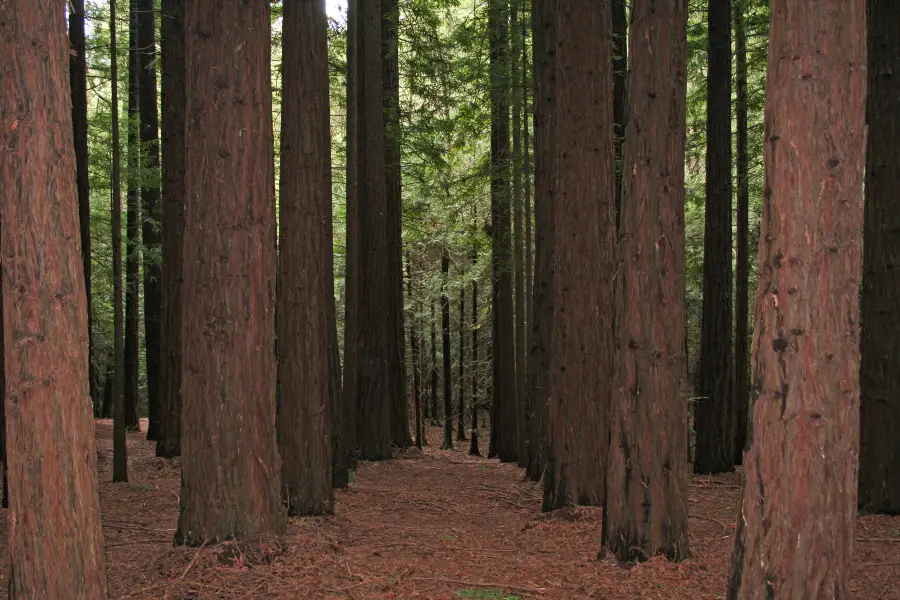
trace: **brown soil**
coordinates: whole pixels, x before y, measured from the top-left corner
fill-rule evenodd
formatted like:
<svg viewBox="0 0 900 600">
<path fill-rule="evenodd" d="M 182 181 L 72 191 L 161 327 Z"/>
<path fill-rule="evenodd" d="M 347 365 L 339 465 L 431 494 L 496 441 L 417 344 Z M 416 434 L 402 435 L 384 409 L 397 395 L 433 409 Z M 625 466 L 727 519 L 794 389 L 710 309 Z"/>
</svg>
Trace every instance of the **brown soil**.
<svg viewBox="0 0 900 600">
<path fill-rule="evenodd" d="M 284 540 L 252 545 L 230 543 L 201 549 L 171 547 L 178 511 L 179 463 L 153 457 L 153 446 L 138 433 L 129 434 L 130 484 L 110 483 L 111 431 L 110 421 L 97 421 L 102 501 L 111 597 L 122 599 L 283 599 L 350 600 L 403 599 L 448 600 L 462 598 L 504 600 L 515 598 L 709 600 L 724 598 L 737 511 L 739 476 L 695 477 L 690 484 L 690 521 L 693 558 L 678 565 L 659 558 L 637 565 L 620 566 L 610 557 L 597 561 L 600 544 L 600 511 L 586 507 L 541 516 L 539 491 L 515 466 L 467 456 L 468 443 L 458 443 L 458 451 L 439 451 L 440 429 L 429 431 L 430 446 L 420 454 L 414 450 L 391 462 L 362 464 L 350 490 L 337 492 L 334 517 L 292 519 Z M 900 517 L 864 517 L 858 520 L 853 592 L 857 600 L 900 600 Z M 0 519 L 0 590 L 7 590 L 6 519 Z"/>
</svg>

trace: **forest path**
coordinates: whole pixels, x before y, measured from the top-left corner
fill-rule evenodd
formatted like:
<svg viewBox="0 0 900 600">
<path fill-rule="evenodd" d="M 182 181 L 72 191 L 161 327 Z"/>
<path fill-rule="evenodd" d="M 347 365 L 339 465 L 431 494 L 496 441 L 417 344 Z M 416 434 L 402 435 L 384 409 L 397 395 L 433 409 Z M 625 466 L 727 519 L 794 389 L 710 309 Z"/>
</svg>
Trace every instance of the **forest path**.
<svg viewBox="0 0 900 600">
<path fill-rule="evenodd" d="M 676 565 L 658 557 L 644 564 L 622 566 L 609 556 L 597 562 L 601 531 L 600 508 L 582 508 L 549 517 L 540 513 L 539 487 L 523 479 L 521 468 L 467 455 L 468 442 L 458 442 L 454 451 L 440 451 L 441 430 L 429 428 L 429 444 L 422 453 L 412 450 L 396 460 L 361 464 L 350 489 L 337 492 L 334 516 L 292 519 L 283 540 L 254 546 L 230 543 L 203 549 L 173 548 L 171 542 L 178 516 L 179 462 L 158 459 L 142 433 L 128 434 L 130 483 L 110 483 L 111 431 L 109 421 L 97 421 L 102 506 L 111 598 L 150 600 L 215 599 L 422 600 L 606 599 L 709 600 L 725 598 L 739 493 L 739 475 L 693 478 L 688 489 L 692 559 Z M 853 589 L 857 600 L 900 600 L 900 564 L 895 563 L 900 544 L 900 517 L 861 517 L 858 523 Z M 0 592 L 7 592 L 6 518 L 0 525 Z"/>
</svg>

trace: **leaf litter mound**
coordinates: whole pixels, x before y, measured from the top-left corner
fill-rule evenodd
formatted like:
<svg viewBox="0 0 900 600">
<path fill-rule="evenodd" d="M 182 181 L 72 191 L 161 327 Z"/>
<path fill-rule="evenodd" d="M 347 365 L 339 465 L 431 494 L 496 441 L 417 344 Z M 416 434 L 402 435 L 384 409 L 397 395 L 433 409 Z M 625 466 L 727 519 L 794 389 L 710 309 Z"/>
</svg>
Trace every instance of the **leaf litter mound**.
<svg viewBox="0 0 900 600">
<path fill-rule="evenodd" d="M 740 490 L 740 474 L 693 478 L 688 489 L 692 559 L 676 564 L 659 557 L 643 563 L 622 566 L 611 555 L 599 560 L 601 511 L 598 507 L 578 507 L 540 514 L 540 488 L 524 479 L 518 467 L 467 455 L 468 442 L 458 442 L 454 451 L 440 451 L 441 429 L 428 430 L 428 447 L 397 452 L 397 460 L 361 464 L 349 489 L 337 491 L 334 516 L 291 519 L 285 537 L 251 543 L 231 542 L 197 549 L 171 546 L 178 518 L 180 461 L 155 458 L 153 445 L 140 433 L 128 434 L 130 483 L 111 484 L 111 422 L 97 421 L 101 498 L 111 598 L 140 600 L 239 599 L 389 600 L 396 599 L 458 600 L 605 599 L 713 600 L 725 598 Z M 900 600 L 900 517 L 863 516 L 858 519 L 852 593 L 856 600 Z M 0 523 L 0 590 L 7 591 L 7 519 Z M 488 447 L 486 437 L 481 438 L 482 452 Z"/>
</svg>

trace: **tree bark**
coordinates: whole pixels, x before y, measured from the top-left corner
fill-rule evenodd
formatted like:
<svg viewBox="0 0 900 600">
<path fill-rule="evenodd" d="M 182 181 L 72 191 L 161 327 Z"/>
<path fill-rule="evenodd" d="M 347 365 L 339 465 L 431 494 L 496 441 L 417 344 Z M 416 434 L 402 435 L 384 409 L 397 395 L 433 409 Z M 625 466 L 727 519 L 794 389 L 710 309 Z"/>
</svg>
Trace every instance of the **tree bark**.
<svg viewBox="0 0 900 600">
<path fill-rule="evenodd" d="M 900 4 L 886 0 L 868 0 L 868 70 L 866 192 L 864 231 L 863 280 L 861 299 L 862 326 L 860 384 L 861 388 L 861 429 L 859 471 L 859 505 L 866 511 L 900 515 L 900 380 L 895 372 L 900 361 L 900 347 L 895 343 L 900 311 L 895 301 L 900 295 L 900 283 L 896 275 L 900 262 L 900 141 L 900 39 L 896 34 L 896 23 L 900 22 Z"/>
<path fill-rule="evenodd" d="M 737 201 L 736 288 L 735 378 L 735 423 L 734 464 L 742 464 L 744 453 L 747 447 L 750 404 L 749 389 L 749 354 L 748 331 L 749 309 L 749 174 L 748 141 L 747 66 L 747 53 L 744 20 L 746 0 L 735 0 L 734 13 L 735 47 L 735 73 L 737 140 L 736 147 Z"/>
<path fill-rule="evenodd" d="M 520 84 L 520 58 L 524 41 L 519 25 L 519 0 L 511 0 L 510 6 L 511 70 L 512 132 L 513 145 L 511 165 L 512 169 L 513 245 L 514 280 L 514 298 L 515 320 L 514 324 L 515 354 L 515 380 L 517 404 L 517 434 L 518 448 L 517 453 L 519 467 L 525 467 L 527 463 L 526 450 L 526 427 L 528 412 L 525 394 L 525 358 L 526 354 L 524 260 L 522 166 L 522 138 L 521 133 L 523 88 Z"/>
<path fill-rule="evenodd" d="M 491 231 L 492 253 L 492 412 L 489 456 L 498 458 L 503 462 L 516 462 L 518 458 L 518 402 L 516 396 L 515 333 L 514 326 L 513 275 L 514 269 L 510 221 L 509 98 L 509 0 L 488 0 L 488 26 L 490 38 L 491 136 Z"/>
<path fill-rule="evenodd" d="M 617 230 L 620 224 L 622 209 L 621 205 L 622 193 L 623 165 L 623 147 L 625 139 L 626 115 L 626 79 L 628 71 L 628 25 L 626 0 L 612 0 L 611 12 L 613 45 L 613 109 L 616 186 L 615 199 L 616 221 Z"/>
<path fill-rule="evenodd" d="M 660 553 L 675 561 L 689 557 L 687 506 L 687 372 L 684 351 L 685 257 L 684 190 L 687 54 L 687 0 L 656 4 L 651 0 L 636 0 L 632 5 L 632 70 L 629 77 L 628 120 L 624 147 L 621 222 L 618 253 L 622 264 L 617 286 L 616 314 L 618 353 L 612 402 L 606 501 L 604 505 L 604 545 L 622 561 L 646 560 Z"/>
<path fill-rule="evenodd" d="M 140 315 L 140 284 L 139 280 L 140 260 L 141 183 L 140 118 L 140 50 L 138 38 L 138 0 L 129 0 L 128 100 L 127 159 L 126 243 L 125 284 L 125 357 L 124 392 L 126 428 L 130 431 L 140 431 L 137 407 L 139 396 L 139 377 L 140 345 L 139 325 Z"/>
<path fill-rule="evenodd" d="M 278 277 L 276 302 L 277 318 L 277 424 L 278 446 L 282 461 L 282 480 L 284 500 L 290 516 L 333 513 L 331 417 L 333 388 L 330 370 L 327 307 L 333 300 L 326 280 L 333 277 L 331 266 L 333 252 L 325 223 L 331 219 L 331 156 L 327 38 L 327 19 L 323 3 L 289 2 L 283 6 L 283 90 L 281 130 Z"/>
<path fill-rule="evenodd" d="M 274 301 L 276 265 L 273 145 L 270 75 L 270 16 L 267 2 L 249 6 L 241 0 L 200 0 L 185 5 L 186 103 L 185 187 L 184 290 L 182 317 L 182 390 L 183 398 L 181 514 L 175 538 L 176 544 L 196 545 L 282 533 L 286 524 L 280 496 L 281 464 L 276 441 Z"/>
<path fill-rule="evenodd" d="M 383 86 L 386 200 L 388 277 L 391 287 L 388 296 L 390 319 L 387 323 L 388 328 L 387 337 L 389 364 L 389 396 L 391 415 L 391 444 L 399 448 L 407 448 L 412 445 L 405 385 L 406 377 L 404 329 L 402 241 L 402 189 L 399 110 L 400 101 L 399 56 L 399 20 L 400 16 L 398 0 L 382 0 L 382 76 Z"/>
<path fill-rule="evenodd" d="M 180 455 L 181 441 L 182 376 L 181 369 L 183 270 L 183 252 L 185 188 L 185 113 L 186 107 L 184 9 L 182 0 L 162 0 L 161 9 L 162 127 L 162 182 L 161 315 L 161 350 L 160 429 L 156 446 L 156 456 L 171 458 Z"/>
<path fill-rule="evenodd" d="M 556 104 L 558 135 L 556 142 L 557 201 L 553 209 L 555 230 L 553 257 L 554 284 L 551 290 L 555 315 L 549 335 L 548 424 L 549 459 L 544 476 L 544 510 L 553 510 L 572 503 L 599 505 L 604 496 L 606 458 L 608 454 L 609 402 L 613 389 L 615 339 L 611 319 L 615 311 L 613 282 L 616 274 L 614 133 L 612 127 L 612 41 L 610 1 L 576 0 L 558 10 Z"/>
<path fill-rule="evenodd" d="M 449 250 L 443 249 L 441 262 L 442 268 L 441 303 L 442 335 L 443 388 L 443 443 L 441 449 L 446 450 L 453 450 L 453 421 L 452 398 L 452 365 L 450 319 L 450 302 L 447 288 L 449 277 Z"/>
<path fill-rule="evenodd" d="M 773 598 L 848 598 L 857 503 L 856 459 L 859 448 L 859 285 L 863 223 L 862 181 L 865 134 L 864 114 L 866 93 L 865 0 L 849 0 L 839 3 L 799 3 L 788 0 L 772 0 L 765 117 L 765 175 L 759 248 L 759 273 L 752 375 L 755 397 L 753 441 L 744 461 L 745 480 L 728 597 L 734 600 Z"/>
<path fill-rule="evenodd" d="M 694 470 L 698 473 L 716 473 L 732 471 L 734 467 L 735 420 L 734 384 L 732 368 L 732 282 L 731 97 L 731 0 L 710 0 L 708 14 L 709 45 L 708 49 L 706 159 L 706 216 L 704 246 L 703 297 L 698 392 L 702 399 L 696 409 L 695 428 L 697 432 Z"/>
<path fill-rule="evenodd" d="M 72 101 L 72 113 L 76 171 L 76 183 L 78 198 L 81 252 L 85 281 L 86 305 L 89 342 L 88 354 L 90 397 L 96 414 L 102 402 L 95 356 L 95 346 L 93 333 L 91 236 L 90 225 L 90 202 L 88 136 L 85 25 L 84 0 L 72 0 L 68 13 L 69 21 L 69 42 L 71 46 L 71 53 L 69 59 L 69 77 Z"/>
<path fill-rule="evenodd" d="M 471 409 L 471 429 L 470 433 L 471 439 L 469 454 L 473 456 L 481 456 L 479 447 L 478 432 L 478 340 L 479 329 L 478 300 L 478 287 L 477 278 L 473 278 L 472 285 L 472 318 L 471 322 L 472 342 L 472 363 L 471 372 L 472 386 Z M 472 257 L 473 265 L 477 265 L 477 250 L 474 250 Z"/>
<path fill-rule="evenodd" d="M 0 139 L 0 253 L 2 295 L 4 403 L 9 478 L 14 482 L 9 500 L 9 599 L 18 600 L 67 598 L 106 600 L 107 589 L 88 375 L 88 334 L 85 283 L 82 261 L 71 102 L 69 94 L 69 50 L 63 4 L 49 0 L 11 0 L 0 5 L 0 122 L 4 123 Z"/>
<path fill-rule="evenodd" d="M 461 286 L 460 291 L 459 335 L 459 353 L 458 376 L 459 388 L 457 418 L 457 441 L 466 441 L 465 430 L 465 326 L 465 307 L 466 303 L 465 286 Z"/>
<path fill-rule="evenodd" d="M 521 75 L 523 114 L 522 122 L 523 134 L 522 146 L 523 156 L 524 268 L 525 304 L 524 353 L 518 377 L 523 380 L 523 395 L 521 400 L 525 406 L 526 413 L 524 446 L 526 469 L 531 460 L 535 407 L 530 403 L 533 399 L 527 388 L 529 379 L 528 370 L 529 354 L 531 347 L 531 323 L 533 312 L 533 243 L 532 220 L 531 168 L 529 122 L 534 113 L 529 102 L 529 91 L 530 87 L 527 43 L 528 21 L 526 4 L 527 0 L 522 0 L 521 35 L 523 41 L 521 45 Z"/>
<path fill-rule="evenodd" d="M 161 219 L 159 177 L 159 121 L 157 109 L 156 32 L 154 0 L 137 0 L 138 16 L 140 136 L 143 158 L 141 183 L 141 230 L 143 253 L 143 287 L 148 419 L 147 439 L 155 441 L 160 438 L 160 409 L 161 315 L 161 266 L 158 258 L 160 251 L 160 223 Z"/>
<path fill-rule="evenodd" d="M 534 233 L 535 239 L 535 260 L 530 341 L 527 370 L 529 399 L 528 404 L 533 410 L 529 458 L 526 474 L 532 481 L 538 481 L 544 473 L 547 452 L 546 435 L 549 368 L 548 359 L 548 345 L 553 319 L 553 300 L 552 291 L 554 275 L 552 265 L 554 230 L 553 207 L 556 199 L 555 172 L 555 139 L 556 117 L 554 110 L 556 99 L 556 49 L 557 41 L 555 5 L 549 0 L 534 0 L 532 21 L 533 39 L 533 60 L 535 91 L 535 133 L 534 137 L 535 157 Z"/>
<path fill-rule="evenodd" d="M 413 379 L 413 399 L 415 415 L 415 444 L 417 448 L 421 449 L 423 441 L 423 431 L 421 405 L 421 349 L 419 335 L 417 328 L 417 319 L 413 307 L 413 286 L 411 253 L 407 248 L 406 255 L 407 283 L 407 295 L 410 306 L 409 324 L 411 364 Z"/>
<path fill-rule="evenodd" d="M 114 349 L 113 354 L 114 372 L 112 389 L 114 430 L 113 435 L 113 482 L 124 482 L 128 480 L 127 467 L 126 411 L 123 387 L 125 376 L 123 277 L 121 179 L 121 150 L 119 130 L 118 93 L 118 60 L 111 60 L 111 78 L 112 82 L 111 103 L 112 171 L 111 176 L 111 233 L 113 261 Z M 111 57 L 117 57 L 116 7 L 115 0 L 110 0 L 110 49 Z"/>
<path fill-rule="evenodd" d="M 431 309 L 430 330 L 431 352 L 431 383 L 430 387 L 431 413 L 432 425 L 437 425 L 438 421 L 437 395 L 438 371 L 437 363 L 436 326 L 434 304 L 433 300 L 430 301 Z"/>
</svg>

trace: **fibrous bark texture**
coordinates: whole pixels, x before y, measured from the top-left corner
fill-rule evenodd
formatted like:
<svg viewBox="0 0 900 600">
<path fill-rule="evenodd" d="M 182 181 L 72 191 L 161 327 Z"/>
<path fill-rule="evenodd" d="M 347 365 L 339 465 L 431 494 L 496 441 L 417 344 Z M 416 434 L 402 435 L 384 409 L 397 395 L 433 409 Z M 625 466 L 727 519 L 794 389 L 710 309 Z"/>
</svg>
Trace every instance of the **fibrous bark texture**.
<svg viewBox="0 0 900 600">
<path fill-rule="evenodd" d="M 597 505 L 603 500 L 609 425 L 609 401 L 613 386 L 614 333 L 611 320 L 614 313 L 615 233 L 615 185 L 612 100 L 612 49 L 610 0 L 574 0 L 558 10 L 556 57 L 557 62 L 556 95 L 556 202 L 553 208 L 554 231 L 553 260 L 553 328 L 549 331 L 548 432 L 549 458 L 544 475 L 544 510 L 552 510 L 572 503 Z"/>
<path fill-rule="evenodd" d="M 184 209 L 185 199 L 185 116 L 186 102 L 185 73 L 184 6 L 182 0 L 161 0 L 162 133 L 162 189 L 161 306 L 160 425 L 156 448 L 157 456 L 172 458 L 180 455 L 181 413 L 181 357 L 182 323 Z"/>
<path fill-rule="evenodd" d="M 276 263 L 274 177 L 270 74 L 270 16 L 267 2 L 248 5 L 241 0 L 201 0 L 185 4 L 186 102 L 185 190 L 184 287 L 182 310 L 182 386 L 183 402 L 181 511 L 175 543 L 194 545 L 280 533 L 286 523 L 279 493 L 281 464 L 276 445 L 274 304 Z"/>
<path fill-rule="evenodd" d="M 613 104 L 616 169 L 616 223 L 618 228 L 621 218 L 621 189 L 623 174 L 623 147 L 625 138 L 626 100 L 626 82 L 628 67 L 628 25 L 626 0 L 612 0 L 611 16 L 612 20 L 613 50 Z"/>
<path fill-rule="evenodd" d="M 896 343 L 897 327 L 900 320 L 900 279 L 897 275 L 900 264 L 900 38 L 897 34 L 897 25 L 900 21 L 900 3 L 888 0 L 868 0 L 868 92 L 867 99 L 868 143 L 866 169 L 863 274 L 861 301 L 862 328 L 860 382 L 861 404 L 861 428 L 859 470 L 859 505 L 863 510 L 900 515 L 900 378 L 897 370 L 900 363 L 900 346 Z"/>
<path fill-rule="evenodd" d="M 633 67 L 628 80 L 628 123 L 624 148 L 622 202 L 619 254 L 622 266 L 617 281 L 617 354 L 615 369 L 604 523 L 604 544 L 621 560 L 646 560 L 660 553 L 676 561 L 688 557 L 687 486 L 688 468 L 686 450 L 687 412 L 687 372 L 684 348 L 685 257 L 684 252 L 684 171 L 686 104 L 686 0 L 657 4 L 650 0 L 635 0 L 632 5 L 631 58 Z"/>
<path fill-rule="evenodd" d="M 0 4 L 0 149 L 0 252 L 2 297 L 4 400 L 8 472 L 13 484 L 9 501 L 9 599 L 18 600 L 70 598 L 80 600 L 104 600 L 107 594 L 94 439 L 88 381 L 88 335 L 84 273 L 82 268 L 72 115 L 69 91 L 69 50 L 63 4 L 50 0 L 11 0 Z"/>
<path fill-rule="evenodd" d="M 331 158 L 327 45 L 327 22 L 323 4 L 312 2 L 287 2 L 283 8 L 283 92 L 281 140 L 280 201 L 277 306 L 278 413 L 277 426 L 279 451 L 282 459 L 282 484 L 289 515 L 325 514 L 333 511 L 331 418 L 333 389 L 330 370 L 328 328 L 328 304 L 333 302 L 327 280 L 332 277 L 331 262 L 333 251 L 326 224 L 331 218 Z"/>
<path fill-rule="evenodd" d="M 698 380 L 700 401 L 697 405 L 695 427 L 697 432 L 694 470 L 699 473 L 717 473 L 734 470 L 734 385 L 732 369 L 732 220 L 731 163 L 731 0 L 710 0 L 708 8 L 709 45 L 708 49 L 706 159 L 706 218 L 704 244 L 704 274 L 699 375 Z"/>
<path fill-rule="evenodd" d="M 138 0 L 129 0 L 129 30 L 127 120 L 126 222 L 125 263 L 125 304 L 124 387 L 125 419 L 126 427 L 131 431 L 139 431 L 140 426 L 137 408 L 139 397 L 140 325 L 140 279 L 139 275 L 141 250 L 140 227 L 141 214 L 140 183 L 141 179 L 140 164 L 140 52 L 138 41 Z"/>
<path fill-rule="evenodd" d="M 857 479 L 859 376 L 859 286 L 863 217 L 862 179 L 865 133 L 864 114 L 866 90 L 865 0 L 847 0 L 837 3 L 772 0 L 765 126 L 765 175 L 759 248 L 759 282 L 756 306 L 752 377 L 755 396 L 753 442 L 744 460 L 745 483 L 737 531 L 729 598 L 744 600 L 776 598 L 847 598 L 857 503 Z"/>
<path fill-rule="evenodd" d="M 518 415 L 515 379 L 516 375 L 514 328 L 513 279 L 514 268 L 512 246 L 509 162 L 510 157 L 508 48 L 509 34 L 509 0 L 488 0 L 488 25 L 490 40 L 491 120 L 491 221 L 492 255 L 492 303 L 491 308 L 493 345 L 491 434 L 489 456 L 498 458 L 504 462 L 515 462 L 518 457 Z"/>
</svg>

